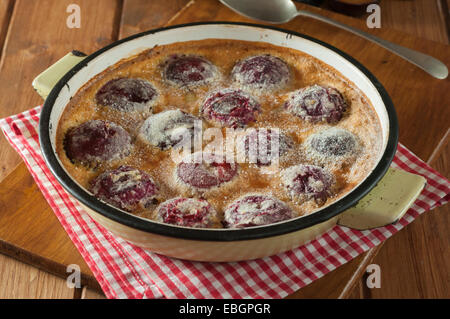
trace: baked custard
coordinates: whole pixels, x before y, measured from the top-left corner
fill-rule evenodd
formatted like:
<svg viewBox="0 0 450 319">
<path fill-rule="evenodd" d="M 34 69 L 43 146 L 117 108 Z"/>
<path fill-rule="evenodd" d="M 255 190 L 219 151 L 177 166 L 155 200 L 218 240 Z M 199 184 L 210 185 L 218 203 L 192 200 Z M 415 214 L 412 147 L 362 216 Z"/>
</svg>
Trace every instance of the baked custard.
<svg viewBox="0 0 450 319">
<path fill-rule="evenodd" d="M 68 173 L 82 186 L 102 201 L 129 213 L 156 221 L 186 227 L 209 228 L 239 228 L 270 224 L 312 213 L 346 195 L 372 171 L 381 152 L 381 125 L 373 106 L 357 86 L 328 65 L 300 51 L 259 42 L 213 39 L 158 46 L 121 61 L 90 80 L 72 98 L 60 119 L 57 134 L 57 154 Z"/>
</svg>

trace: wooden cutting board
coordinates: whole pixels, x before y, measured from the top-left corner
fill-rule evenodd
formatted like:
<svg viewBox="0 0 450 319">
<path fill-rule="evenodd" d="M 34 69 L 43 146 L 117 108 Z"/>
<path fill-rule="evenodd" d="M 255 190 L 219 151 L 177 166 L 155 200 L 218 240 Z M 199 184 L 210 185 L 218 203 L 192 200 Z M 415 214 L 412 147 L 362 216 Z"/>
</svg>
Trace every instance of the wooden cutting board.
<svg viewBox="0 0 450 319">
<path fill-rule="evenodd" d="M 391 53 L 365 40 L 341 30 L 307 18 L 300 18 L 280 26 L 281 27 L 309 35 L 329 43 L 351 55 L 366 66 L 376 76 L 389 92 L 398 112 L 400 127 L 400 141 L 422 158 L 428 158 L 447 129 L 450 110 L 447 104 L 450 100 L 449 79 L 439 80 L 432 78 L 419 69 Z M 61 226 L 34 182 L 24 164 L 20 164 L 9 176 L 0 183 L 0 252 L 9 255 L 60 276 L 66 277 L 66 267 L 70 264 L 78 264 L 82 272 L 82 285 L 100 289 L 90 270 Z M 307 7 L 308 10 L 314 11 L 375 34 L 390 41 L 430 54 L 450 66 L 450 50 L 449 46 L 409 36 L 402 33 L 383 28 L 379 30 L 368 30 L 364 24 L 357 20 L 341 16 L 319 9 Z M 234 13 L 215 1 L 205 0 L 190 1 L 186 7 L 171 19 L 168 24 L 175 24 L 200 21 L 234 21 L 253 22 Z M 323 296 L 333 296 L 337 288 L 345 285 L 364 256 L 360 256 L 349 263 L 302 290 L 304 296 L 313 296 L 313 289 L 321 290 Z M 139 29 L 130 29 L 133 33 L 146 30 L 144 19 Z M 122 30 L 128 31 L 125 20 Z M 140 19 L 138 11 L 135 19 Z M 306 6 L 298 5 L 303 10 Z M 134 16 L 128 16 L 129 21 Z"/>
</svg>

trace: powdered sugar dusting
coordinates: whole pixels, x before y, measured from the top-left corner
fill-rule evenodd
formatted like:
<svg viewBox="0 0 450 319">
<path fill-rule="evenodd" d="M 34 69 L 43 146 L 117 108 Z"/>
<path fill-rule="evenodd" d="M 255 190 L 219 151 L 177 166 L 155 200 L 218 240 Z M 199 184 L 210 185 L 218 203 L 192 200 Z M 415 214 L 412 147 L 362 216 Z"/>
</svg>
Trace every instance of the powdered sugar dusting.
<svg viewBox="0 0 450 319">
<path fill-rule="evenodd" d="M 218 72 L 216 67 L 209 61 L 203 57 L 194 55 L 181 55 L 175 54 L 170 56 L 165 63 L 166 65 L 164 69 L 164 76 L 165 80 L 172 84 L 182 86 L 191 86 L 204 85 L 209 83 L 218 77 Z"/>
<path fill-rule="evenodd" d="M 176 180 L 192 188 L 197 191 L 207 190 L 212 188 L 221 186 L 222 184 L 230 181 L 237 175 L 238 167 L 238 163 L 229 163 L 225 162 L 225 158 L 223 156 L 216 154 L 202 152 L 199 152 L 186 156 L 178 165 L 176 171 Z"/>
<path fill-rule="evenodd" d="M 171 147 L 180 142 L 184 134 L 190 134 L 187 136 L 192 136 L 194 128 L 194 123 L 198 118 L 190 114 L 184 112 L 178 109 L 173 110 L 169 110 L 158 113 L 151 116 L 146 120 L 140 129 L 139 137 L 146 142 L 163 150 Z"/>
<path fill-rule="evenodd" d="M 109 107 L 121 111 L 151 112 L 152 107 L 158 95 L 157 91 L 149 81 L 138 78 L 118 78 L 111 80 L 99 89 L 96 95 L 96 102 L 101 105 Z"/>
<path fill-rule="evenodd" d="M 256 120 L 256 115 L 260 110 L 260 104 L 252 97 L 248 94 L 240 90 L 227 88 L 215 91 L 209 94 L 202 106 L 201 111 L 204 118 L 211 122 L 216 123 L 222 126 L 230 127 L 234 128 L 239 127 L 243 127 Z"/>
<path fill-rule="evenodd" d="M 302 202 L 313 199 L 317 201 L 322 205 L 328 197 L 332 195 L 332 186 L 334 183 L 334 179 L 333 175 L 321 167 L 313 165 L 304 165 L 300 165 L 292 166 L 282 171 L 281 175 L 284 186 L 292 197 Z"/>
<path fill-rule="evenodd" d="M 265 89 L 273 90 L 282 88 L 287 84 L 291 77 L 288 65 L 281 59 L 271 55 L 267 54 L 265 55 L 250 56 L 236 63 L 231 73 L 233 80 L 242 85 L 260 90 Z"/>
<path fill-rule="evenodd" d="M 249 163 L 255 163 L 259 165 L 269 165 L 277 158 L 282 157 L 294 147 L 294 142 L 292 138 L 279 131 L 279 129 L 271 128 L 261 128 L 257 129 L 249 129 L 249 132 L 239 141 L 244 144 L 237 149 L 245 154 L 240 154 Z"/>
<path fill-rule="evenodd" d="M 289 110 L 292 114 L 300 117 L 305 120 L 314 122 L 323 121 L 334 123 L 338 122 L 341 118 L 343 113 L 347 108 L 347 104 L 339 91 L 331 87 L 325 87 L 317 85 L 312 85 L 292 92 L 288 100 L 285 104 L 285 108 Z"/>
<path fill-rule="evenodd" d="M 153 205 L 158 189 L 153 179 L 145 172 L 129 166 L 122 166 L 117 169 L 106 171 L 101 174 L 90 182 L 90 191 L 98 198 L 121 209 L 128 211 L 135 211 L 147 209 L 149 205 Z"/>
<path fill-rule="evenodd" d="M 295 214 L 286 204 L 276 198 L 260 194 L 250 194 L 239 199 L 227 207 L 224 214 L 224 220 L 228 228 L 238 228 L 256 226 L 269 224 L 293 218 Z"/>
<path fill-rule="evenodd" d="M 121 159 L 128 155 L 132 148 L 130 135 L 120 126 L 112 122 L 97 120 L 94 120 L 85 122 L 78 126 L 71 129 L 65 134 L 64 141 L 64 148 L 68 157 L 73 161 L 80 163 L 87 167 L 95 167 L 106 161 L 110 162 Z"/>
<path fill-rule="evenodd" d="M 319 163 L 326 164 L 333 162 L 336 164 L 343 163 L 348 163 L 352 161 L 363 151 L 359 141 L 352 133 L 344 129 L 336 127 L 332 127 L 320 131 L 314 134 L 312 134 L 306 139 L 304 147 L 306 153 L 309 158 Z"/>
<path fill-rule="evenodd" d="M 157 209 L 155 218 L 158 221 L 175 225 L 199 228 L 210 228 L 219 227 L 220 223 L 217 211 L 205 200 L 201 199 L 176 197 L 161 204 Z"/>
</svg>

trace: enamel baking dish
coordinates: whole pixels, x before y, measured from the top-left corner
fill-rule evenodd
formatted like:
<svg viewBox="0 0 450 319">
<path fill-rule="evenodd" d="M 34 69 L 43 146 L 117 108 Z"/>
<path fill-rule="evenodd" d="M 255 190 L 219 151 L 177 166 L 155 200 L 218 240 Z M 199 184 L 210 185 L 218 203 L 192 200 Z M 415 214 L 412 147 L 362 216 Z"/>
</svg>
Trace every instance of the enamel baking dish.
<svg viewBox="0 0 450 319">
<path fill-rule="evenodd" d="M 63 58 L 36 78 L 33 85 L 40 95 L 46 98 L 39 123 L 40 144 L 46 162 L 55 177 L 70 194 L 83 205 L 90 216 L 113 233 L 137 245 L 164 255 L 190 260 L 207 261 L 235 261 L 259 258 L 292 249 L 321 234 L 337 224 L 358 229 L 368 229 L 383 226 L 397 221 L 414 201 L 426 184 L 423 177 L 388 168 L 395 154 L 398 138 L 398 125 L 394 106 L 385 89 L 369 71 L 347 54 L 325 43 L 305 35 L 281 29 L 259 25 L 223 22 L 212 22 L 181 25 L 141 33 L 113 43 L 88 56 L 75 51 Z M 367 177 L 349 193 L 337 201 L 310 214 L 274 224 L 243 229 L 199 229 L 169 225 L 138 217 L 111 206 L 95 198 L 71 178 L 62 165 L 55 152 L 56 131 L 60 117 L 72 96 L 93 77 L 120 61 L 152 47 L 181 41 L 200 40 L 209 38 L 230 39 L 267 42 L 279 46 L 292 48 L 306 53 L 333 67 L 358 86 L 371 102 L 381 122 L 383 148 L 376 165 Z"/>
</svg>

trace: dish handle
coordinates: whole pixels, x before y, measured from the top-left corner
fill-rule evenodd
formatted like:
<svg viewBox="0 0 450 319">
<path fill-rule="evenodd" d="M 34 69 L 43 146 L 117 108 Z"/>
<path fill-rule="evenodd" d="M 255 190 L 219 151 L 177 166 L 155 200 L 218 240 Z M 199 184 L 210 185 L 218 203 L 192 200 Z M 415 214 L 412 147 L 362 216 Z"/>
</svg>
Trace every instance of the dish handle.
<svg viewBox="0 0 450 319">
<path fill-rule="evenodd" d="M 59 60 L 40 74 L 33 80 L 32 85 L 38 94 L 45 100 L 53 88 L 60 79 L 69 71 L 76 65 L 83 60 L 84 60 L 87 55 L 82 52 L 74 50 Z"/>
<path fill-rule="evenodd" d="M 422 176 L 410 173 L 399 169 L 389 168 L 386 174 L 374 188 L 353 207 L 347 210 L 340 215 L 336 224 L 359 230 L 366 230 L 384 226 L 395 223 L 401 218 L 412 205 L 425 187 L 426 183 L 426 179 Z"/>
</svg>

